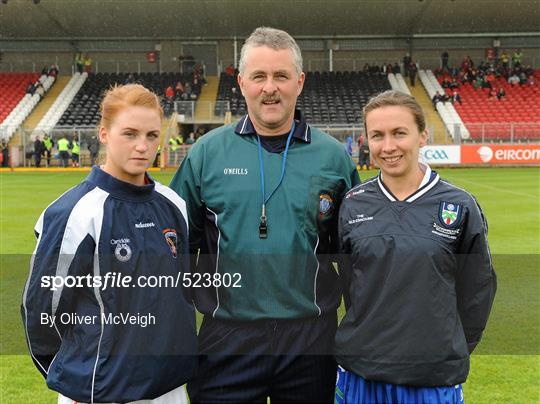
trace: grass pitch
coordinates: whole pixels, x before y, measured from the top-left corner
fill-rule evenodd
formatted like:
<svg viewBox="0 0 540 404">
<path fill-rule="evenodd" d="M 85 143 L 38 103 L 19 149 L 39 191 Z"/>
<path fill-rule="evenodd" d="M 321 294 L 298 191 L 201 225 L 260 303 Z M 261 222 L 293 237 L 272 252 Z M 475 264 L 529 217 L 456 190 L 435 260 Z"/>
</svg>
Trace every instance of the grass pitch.
<svg viewBox="0 0 540 404">
<path fill-rule="evenodd" d="M 530 403 L 540 402 L 540 168 L 479 168 L 475 169 L 450 169 L 438 170 L 442 177 L 474 194 L 482 207 L 489 223 L 489 238 L 498 279 L 498 290 L 492 314 L 482 342 L 472 357 L 470 377 L 464 386 L 466 401 L 472 403 Z M 28 172 L 5 172 L 0 174 L 0 403 L 30 402 L 35 403 L 56 403 L 57 394 L 49 391 L 27 353 L 19 310 L 22 292 L 28 271 L 27 262 L 35 244 L 33 227 L 41 211 L 63 192 L 83 179 L 87 173 L 53 172 L 44 173 Z M 168 185 L 173 172 L 154 174 L 158 181 Z M 362 181 L 376 172 L 361 172 Z"/>
</svg>

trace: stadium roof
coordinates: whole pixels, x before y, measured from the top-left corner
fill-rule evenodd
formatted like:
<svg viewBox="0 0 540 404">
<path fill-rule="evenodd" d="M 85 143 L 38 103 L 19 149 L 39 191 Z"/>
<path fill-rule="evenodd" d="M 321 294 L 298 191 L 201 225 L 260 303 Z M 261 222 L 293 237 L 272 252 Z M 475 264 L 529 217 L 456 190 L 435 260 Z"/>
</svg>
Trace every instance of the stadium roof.
<svg viewBox="0 0 540 404">
<path fill-rule="evenodd" d="M 7 0 L 7 4 L 0 4 L 0 39 L 8 39 L 129 38 L 199 38 L 203 39 L 245 37 L 257 26 L 265 25 L 285 29 L 295 37 L 370 36 L 408 36 L 432 34 L 523 33 L 538 33 L 540 17 L 540 0 L 307 0 L 30 0 Z"/>
</svg>

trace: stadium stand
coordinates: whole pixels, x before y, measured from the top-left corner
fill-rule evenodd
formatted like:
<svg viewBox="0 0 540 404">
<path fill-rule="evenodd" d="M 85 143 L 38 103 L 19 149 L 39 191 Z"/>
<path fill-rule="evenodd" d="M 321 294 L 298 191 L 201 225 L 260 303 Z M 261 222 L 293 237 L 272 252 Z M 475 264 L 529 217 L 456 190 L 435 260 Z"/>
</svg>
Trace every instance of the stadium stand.
<svg viewBox="0 0 540 404">
<path fill-rule="evenodd" d="M 303 90 L 297 101 L 297 107 L 301 110 L 308 121 L 317 124 L 351 124 L 360 122 L 362 109 L 372 95 L 392 88 L 386 76 L 380 74 L 372 75 L 357 71 L 316 72 L 307 72 Z M 232 115 L 238 116 L 246 113 L 245 101 L 238 88 L 235 77 L 222 73 L 220 79 L 217 100 L 222 101 L 229 101 Z M 234 93 L 233 87 L 237 89 Z"/>
<path fill-rule="evenodd" d="M 52 128 L 54 128 L 60 117 L 83 84 L 88 76 L 86 72 L 84 73 L 75 73 L 53 104 L 35 128 L 34 133 L 37 134 L 50 132 Z"/>
<path fill-rule="evenodd" d="M 475 89 L 471 83 L 463 83 L 459 89 L 463 104 L 454 105 L 456 109 L 468 128 L 472 139 L 499 140 L 509 140 L 513 135 L 515 140 L 523 140 L 540 139 L 540 88 L 537 83 L 540 79 L 540 70 L 536 70 L 533 74 L 536 84 L 530 85 L 512 85 L 502 76 L 494 79 L 492 86 L 496 92 L 500 87 L 504 89 L 506 95 L 499 100 L 496 96 L 488 97 L 490 89 L 484 88 Z M 440 76 L 439 81 L 444 80 L 445 76 Z M 450 94 L 450 89 L 445 90 Z"/>
<path fill-rule="evenodd" d="M 117 84 L 124 84 L 132 82 L 140 83 L 152 90 L 161 97 L 163 109 L 166 116 L 170 116 L 174 110 L 174 101 L 181 101 L 183 97 L 178 93 L 172 98 L 165 97 L 165 90 L 170 86 L 175 87 L 178 81 L 184 83 L 189 82 L 193 92 L 197 98 L 200 93 L 200 86 L 194 86 L 191 80 L 192 75 L 179 73 L 118 73 L 98 73 L 90 75 L 76 94 L 58 121 L 57 126 L 94 126 L 98 123 L 100 118 L 99 107 L 104 91 Z"/>
<path fill-rule="evenodd" d="M 411 95 L 411 93 L 401 73 L 393 74 L 395 73 L 389 73 L 388 75 L 388 79 L 392 87 L 392 89 L 404 92 L 405 93 Z"/>
<path fill-rule="evenodd" d="M 469 139 L 470 134 L 466 126 L 452 104 L 448 102 L 444 103 L 441 102 L 437 103 L 436 108 L 440 115 L 446 127 L 447 132 L 451 135 L 452 139 L 456 139 L 460 140 L 465 139 Z M 421 82 L 429 96 L 431 98 L 438 92 L 442 94 L 444 91 L 437 79 L 431 70 L 420 70 L 418 74 Z"/>
<path fill-rule="evenodd" d="M 36 73 L 0 73 L 0 93 L 3 95 L 0 99 L 0 123 L 4 121 L 10 113 L 25 95 L 27 86 L 28 86 L 29 82 L 35 82 L 40 75 Z"/>
<path fill-rule="evenodd" d="M 0 134 L 2 139 L 9 140 L 13 134 L 40 101 L 44 93 L 49 90 L 56 78 L 51 76 L 26 73 L 8 74 L 5 89 L 2 103 L 5 102 L 6 108 L 2 107 L 2 114 L 3 120 L 0 126 Z M 37 83 L 41 87 L 41 92 L 36 91 Z M 32 87 L 31 93 L 26 91 L 26 87 Z M 13 108 L 8 112 L 10 106 Z M 7 113 L 6 117 L 3 113 Z"/>
</svg>

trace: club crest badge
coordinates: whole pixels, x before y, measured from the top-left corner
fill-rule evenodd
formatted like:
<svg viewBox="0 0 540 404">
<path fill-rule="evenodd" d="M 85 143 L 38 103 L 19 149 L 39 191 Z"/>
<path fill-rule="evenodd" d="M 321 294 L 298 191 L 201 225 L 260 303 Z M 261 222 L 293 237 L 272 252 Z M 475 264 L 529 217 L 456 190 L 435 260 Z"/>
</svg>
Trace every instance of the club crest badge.
<svg viewBox="0 0 540 404">
<path fill-rule="evenodd" d="M 177 258 L 177 233 L 175 229 L 168 229 L 170 228 L 163 230 L 163 234 L 168 245 L 171 251 L 173 258 Z"/>
<path fill-rule="evenodd" d="M 447 202 L 441 202 L 439 210 L 439 219 L 444 226 L 449 228 L 453 227 L 458 224 L 460 219 L 462 210 L 462 206 L 458 204 Z"/>
<path fill-rule="evenodd" d="M 117 260 L 121 262 L 125 262 L 129 261 L 132 255 L 132 250 L 130 246 L 130 239 L 126 238 L 119 239 L 112 239 L 110 244 L 114 246 L 114 254 Z"/>
<path fill-rule="evenodd" d="M 334 205 L 334 202 L 332 198 L 329 194 L 324 193 L 319 195 L 319 215 L 321 216 L 325 216 L 331 213 L 333 209 Z"/>
</svg>

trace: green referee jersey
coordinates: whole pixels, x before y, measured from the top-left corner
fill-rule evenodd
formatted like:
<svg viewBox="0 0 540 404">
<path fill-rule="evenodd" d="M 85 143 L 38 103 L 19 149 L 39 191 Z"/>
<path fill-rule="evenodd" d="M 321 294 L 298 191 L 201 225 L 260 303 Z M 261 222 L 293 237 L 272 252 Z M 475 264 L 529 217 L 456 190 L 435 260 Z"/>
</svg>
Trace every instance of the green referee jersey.
<svg viewBox="0 0 540 404">
<path fill-rule="evenodd" d="M 172 181 L 171 186 L 187 202 L 191 253 L 200 255 L 193 270 L 201 274 L 204 280 L 210 276 L 219 280 L 210 287 L 203 281 L 193 289 L 196 307 L 205 314 L 223 319 L 246 320 L 273 318 L 298 318 L 316 316 L 336 310 L 340 300 L 341 290 L 337 272 L 332 264 L 333 254 L 337 252 L 337 218 L 340 202 L 347 191 L 360 181 L 354 164 L 342 144 L 324 132 L 310 127 L 300 118 L 287 157 L 285 174 L 282 182 L 266 205 L 268 236 L 263 240 L 259 234 L 262 199 L 260 166 L 257 139 L 250 119 L 246 116 L 237 124 L 220 127 L 203 136 L 191 149 Z M 265 188 L 267 197 L 279 182 L 281 176 L 283 153 L 270 153 L 263 149 Z"/>
</svg>

